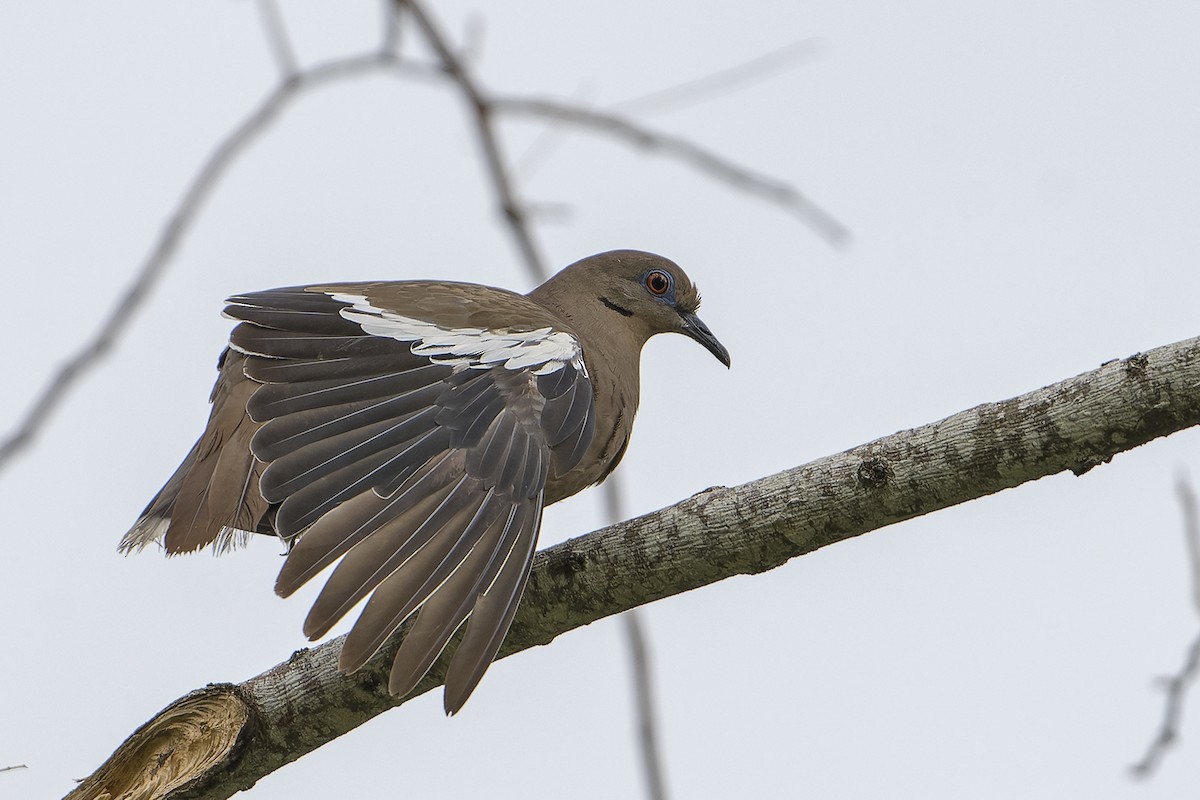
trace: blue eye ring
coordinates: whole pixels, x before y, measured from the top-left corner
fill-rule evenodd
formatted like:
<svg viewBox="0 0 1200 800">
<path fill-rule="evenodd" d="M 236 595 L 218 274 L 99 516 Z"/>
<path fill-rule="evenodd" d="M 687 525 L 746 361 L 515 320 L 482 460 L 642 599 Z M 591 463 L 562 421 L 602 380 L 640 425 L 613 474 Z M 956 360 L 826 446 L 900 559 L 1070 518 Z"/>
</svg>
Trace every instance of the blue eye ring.
<svg viewBox="0 0 1200 800">
<path fill-rule="evenodd" d="M 642 282 L 646 289 L 655 297 L 665 297 L 672 291 L 674 282 L 670 274 L 662 270 L 655 269 L 647 272 L 642 278 Z"/>
</svg>

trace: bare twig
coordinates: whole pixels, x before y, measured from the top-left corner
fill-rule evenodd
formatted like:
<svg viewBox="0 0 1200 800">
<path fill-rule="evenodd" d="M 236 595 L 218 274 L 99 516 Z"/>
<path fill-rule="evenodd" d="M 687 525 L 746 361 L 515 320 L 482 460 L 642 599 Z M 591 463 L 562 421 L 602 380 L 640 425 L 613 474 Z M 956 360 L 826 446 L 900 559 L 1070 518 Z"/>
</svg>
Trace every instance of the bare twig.
<svg viewBox="0 0 1200 800">
<path fill-rule="evenodd" d="M 1151 776 L 1167 751 L 1178 739 L 1184 706 L 1189 688 L 1200 673 L 1200 634 L 1190 645 L 1183 665 L 1179 671 L 1160 680 L 1165 692 L 1164 713 L 1157 732 L 1142 758 L 1130 768 L 1134 776 L 1144 778 Z M 1192 572 L 1192 594 L 1196 609 L 1200 613 L 1200 513 L 1195 492 L 1190 482 L 1181 475 L 1177 480 L 1176 489 L 1182 512 L 1184 533 Z"/>
<path fill-rule="evenodd" d="M 638 148 L 656 151 L 680 159 L 690 166 L 740 190 L 769 201 L 791 211 L 831 244 L 842 245 L 848 243 L 851 234 L 845 225 L 790 184 L 748 169 L 689 140 L 675 135 L 651 130 L 612 112 L 572 104 L 568 101 L 514 96 L 493 97 L 492 107 L 496 112 L 537 117 L 569 123 L 618 138 Z"/>
<path fill-rule="evenodd" d="M 0 767 L 0 773 L 5 772 L 22 769 L 28 769 L 27 765 L 23 764 L 16 765 L 12 765 L 3 767 Z"/>
<path fill-rule="evenodd" d="M 486 26 L 484 18 L 477 12 L 470 12 L 464 22 L 461 42 L 458 51 L 461 60 L 468 64 L 477 64 L 483 59 L 486 42 Z"/>
<path fill-rule="evenodd" d="M 1164 714 L 1157 733 L 1141 759 L 1131 767 L 1132 774 L 1138 778 L 1147 778 L 1152 775 L 1169 748 L 1178 740 L 1184 705 L 1188 689 L 1200 671 L 1200 634 L 1190 644 L 1183 666 L 1176 674 L 1163 678 L 1162 683 L 1165 693 Z"/>
<path fill-rule="evenodd" d="M 654 697 L 648 638 L 642 623 L 642 610 L 635 608 L 621 615 L 630 651 L 631 670 L 634 680 L 634 703 L 637 716 L 641 758 L 648 797 L 652 800 L 667 800 L 665 777 L 660 754 L 656 708 Z"/>
<path fill-rule="evenodd" d="M 537 170 L 565 140 L 566 131 L 553 120 L 547 120 L 541 129 L 514 161 L 514 173 L 528 180 Z M 580 104 L 586 103 L 594 93 L 594 86 L 586 82 L 575 89 L 570 98 L 572 102 Z"/>
<path fill-rule="evenodd" d="M 445 72 L 461 91 L 472 113 L 485 161 L 498 202 L 524 262 L 539 278 L 539 283 L 549 276 L 543 257 L 529 230 L 525 209 L 517 199 L 507 163 L 502 154 L 493 118 L 494 100 L 488 98 L 464 62 L 454 51 L 436 24 L 418 0 L 397 0 L 409 9 L 416 25 L 425 36 Z"/>
<path fill-rule="evenodd" d="M 819 52 L 824 44 L 821 40 L 809 38 L 798 41 L 741 63 L 695 79 L 612 104 L 613 109 L 631 113 L 654 114 L 707 102 L 783 71 Z"/>
<path fill-rule="evenodd" d="M 383 34 L 381 42 L 380 51 L 386 53 L 398 53 L 400 49 L 402 28 L 401 23 L 401 5 L 393 0 L 386 0 L 382 3 L 383 19 Z"/>
<path fill-rule="evenodd" d="M 691 80 L 608 105 L 610 109 L 622 112 L 650 115 L 706 102 L 776 74 L 811 56 L 820 50 L 822 42 L 816 39 L 804 39 L 752 59 Z M 559 127 L 551 120 L 515 162 L 516 173 L 527 175 L 546 158 L 561 139 Z M 573 104 L 580 105 L 595 88 L 583 85 L 570 99 Z"/>
<path fill-rule="evenodd" d="M 268 46 L 283 79 L 287 79 L 298 72 L 298 63 L 286 29 L 285 23 L 275 0 L 258 0 L 256 4 Z"/>
<path fill-rule="evenodd" d="M 1181 475 L 1177 482 L 1177 492 L 1183 513 L 1185 542 L 1188 550 L 1192 581 L 1192 597 L 1195 610 L 1200 614 L 1200 512 L 1195 491 L 1190 482 Z"/>
</svg>

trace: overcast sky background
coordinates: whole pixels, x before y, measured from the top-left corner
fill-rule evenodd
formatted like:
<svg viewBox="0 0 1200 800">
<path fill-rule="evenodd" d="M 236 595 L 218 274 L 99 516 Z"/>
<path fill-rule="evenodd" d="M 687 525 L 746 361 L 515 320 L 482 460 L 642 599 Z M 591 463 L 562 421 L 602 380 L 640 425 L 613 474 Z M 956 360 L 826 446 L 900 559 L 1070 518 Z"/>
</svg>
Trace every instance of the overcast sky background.
<svg viewBox="0 0 1200 800">
<path fill-rule="evenodd" d="M 654 510 L 712 485 L 734 485 L 1200 333 L 1200 6 L 1190 2 L 761 2 L 701 13 L 693 3 L 437 3 L 432 9 L 457 39 L 474 15 L 484 28 L 475 67 L 494 89 L 617 102 L 689 80 L 811 36 L 821 49 L 794 69 L 706 103 L 642 118 L 798 186 L 854 230 L 853 246 L 837 251 L 781 210 L 607 139 L 565 132 L 535 171 L 518 173 L 526 199 L 569 205 L 569 214 L 536 228 L 555 266 L 615 246 L 651 249 L 679 261 L 704 290 L 704 318 L 734 355 L 731 372 L 683 337 L 661 337 L 646 348 L 641 416 L 622 473 L 631 514 Z M 1126 775 L 1158 725 L 1163 705 L 1153 677 L 1177 668 L 1197 627 L 1173 482 L 1183 470 L 1200 480 L 1200 431 L 1149 444 L 1084 476 L 1060 475 L 827 548 L 764 575 L 731 580 L 648 607 L 669 787 L 675 797 L 1179 798 L 1200 793 L 1200 696 L 1187 709 L 1182 741 L 1149 784 Z M 74 391 L 36 445 L 0 475 L 1 762 L 29 768 L 0 774 L 2 798 L 60 797 L 163 705 L 208 682 L 245 680 L 302 647 L 301 622 L 319 584 L 287 602 L 271 593 L 280 549 L 266 538 L 229 557 L 119 557 L 115 544 L 203 429 L 215 361 L 231 326 L 219 314 L 227 294 L 316 281 L 448 278 L 526 289 L 532 285 L 499 221 L 462 103 L 446 87 L 374 77 L 327 88 L 297 103 L 221 182 L 164 279 L 111 358 Z M 98 2 L 0 3 L 0 264 L 6 293 L 0 419 L 8 429 L 61 360 L 87 339 L 129 280 L 201 161 L 276 80 L 253 3 L 224 1 Z M 495 665 L 459 718 L 443 717 L 439 690 L 389 713 L 261 781 L 249 797 L 637 797 L 642 793 L 621 627 L 608 619 Z M 379 38 L 378 3 L 284 2 L 283 8 L 303 63 L 366 50 Z M 546 513 L 543 546 L 600 526 L 600 493 L 588 492 Z M 520 155 L 544 126 L 506 125 L 508 152 Z"/>
</svg>

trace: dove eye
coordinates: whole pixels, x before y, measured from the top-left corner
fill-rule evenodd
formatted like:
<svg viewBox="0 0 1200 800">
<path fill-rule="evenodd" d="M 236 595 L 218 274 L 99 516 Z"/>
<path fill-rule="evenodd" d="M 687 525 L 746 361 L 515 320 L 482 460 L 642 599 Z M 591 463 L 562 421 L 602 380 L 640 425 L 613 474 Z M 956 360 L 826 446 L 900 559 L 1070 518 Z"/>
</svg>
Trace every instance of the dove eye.
<svg viewBox="0 0 1200 800">
<path fill-rule="evenodd" d="M 663 296 L 670 290 L 672 282 L 670 276 L 666 273 L 660 270 L 654 270 L 647 273 L 643 279 L 643 283 L 649 292 L 656 296 Z"/>
</svg>

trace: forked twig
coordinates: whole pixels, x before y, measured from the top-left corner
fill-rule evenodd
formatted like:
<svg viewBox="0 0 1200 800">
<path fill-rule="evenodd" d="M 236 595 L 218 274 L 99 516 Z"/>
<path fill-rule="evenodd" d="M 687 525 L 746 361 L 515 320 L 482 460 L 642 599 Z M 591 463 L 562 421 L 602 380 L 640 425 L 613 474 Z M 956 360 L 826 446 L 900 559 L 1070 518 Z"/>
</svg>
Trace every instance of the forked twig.
<svg viewBox="0 0 1200 800">
<path fill-rule="evenodd" d="M 1132 774 L 1139 778 L 1146 778 L 1152 775 L 1167 751 L 1178 740 L 1183 709 L 1189 687 L 1195 680 L 1200 668 L 1200 634 L 1191 643 L 1183 665 L 1176 674 L 1162 678 L 1165 696 L 1163 717 L 1157 732 L 1142 758 L 1130 768 Z"/>
<path fill-rule="evenodd" d="M 1165 695 L 1163 716 L 1156 734 L 1148 746 L 1144 756 L 1129 769 L 1135 777 L 1146 778 L 1152 775 L 1167 751 L 1179 739 L 1183 710 L 1189 689 L 1200 674 L 1200 633 L 1189 646 L 1182 668 L 1175 673 L 1160 679 Z M 1181 476 L 1177 482 L 1177 491 L 1182 511 L 1184 532 L 1189 552 L 1193 583 L 1192 589 L 1197 611 L 1200 614 L 1200 513 L 1195 492 L 1189 481 Z"/>
</svg>

